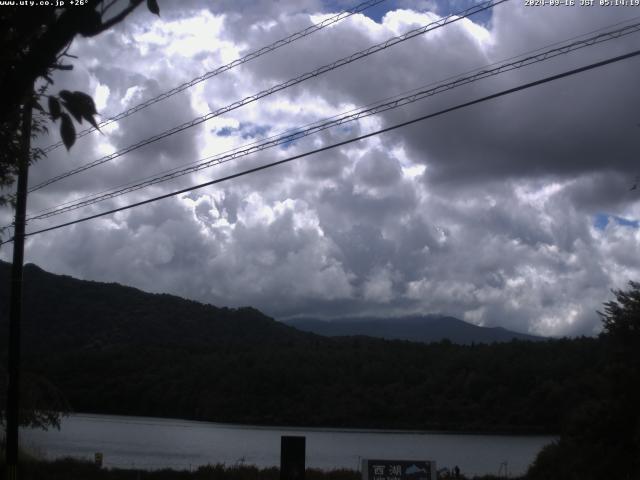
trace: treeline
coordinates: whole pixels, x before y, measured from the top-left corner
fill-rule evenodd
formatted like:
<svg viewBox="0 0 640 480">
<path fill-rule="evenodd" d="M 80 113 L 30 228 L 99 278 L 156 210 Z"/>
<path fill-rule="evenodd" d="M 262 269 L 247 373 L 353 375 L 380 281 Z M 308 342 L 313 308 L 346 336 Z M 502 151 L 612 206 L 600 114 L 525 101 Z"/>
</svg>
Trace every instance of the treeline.
<svg viewBox="0 0 640 480">
<path fill-rule="evenodd" d="M 274 345 L 242 345 L 238 343 L 202 348 L 147 346 L 107 348 L 28 357 L 25 362 L 30 370 L 49 379 L 62 390 L 75 410 L 87 412 L 175 417 L 201 420 L 258 424 L 452 430 L 498 432 L 558 432 L 563 420 L 583 398 L 596 395 L 601 382 L 598 366 L 600 350 L 598 341 L 590 339 L 536 343 L 519 342 L 491 345 L 459 346 L 445 342 L 429 345 L 364 338 L 327 339 L 319 338 L 312 341 Z"/>
</svg>

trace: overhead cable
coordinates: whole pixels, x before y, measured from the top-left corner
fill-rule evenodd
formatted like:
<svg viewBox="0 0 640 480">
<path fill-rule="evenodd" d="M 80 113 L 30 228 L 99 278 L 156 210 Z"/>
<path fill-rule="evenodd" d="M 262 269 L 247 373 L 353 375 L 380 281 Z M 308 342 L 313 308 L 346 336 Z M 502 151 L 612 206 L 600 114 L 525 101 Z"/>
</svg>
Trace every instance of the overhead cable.
<svg viewBox="0 0 640 480">
<path fill-rule="evenodd" d="M 144 181 L 152 179 L 158 176 L 177 171 L 187 166 L 194 165 L 215 157 L 225 155 L 261 142 L 290 134 L 351 113 L 411 94 L 416 93 L 428 87 L 441 84 L 454 79 L 458 79 L 464 76 L 468 76 L 515 59 L 520 59 L 556 46 L 579 39 L 585 40 L 587 36 L 625 24 L 629 24 L 640 19 L 640 15 L 596 29 L 588 32 L 559 41 L 507 58 L 461 73 L 391 96 L 367 104 L 329 117 L 311 122 L 301 126 L 291 128 L 273 135 L 252 141 L 236 148 L 221 152 L 206 159 L 202 159 L 177 166 L 172 169 L 161 172 L 133 181 L 128 182 L 94 193 L 81 196 L 61 203 L 54 207 L 47 208 L 34 212 L 33 216 L 84 200 L 97 197 L 135 184 Z"/>
<path fill-rule="evenodd" d="M 530 82 L 470 101 L 466 102 L 429 114 L 347 140 L 339 142 L 307 152 L 233 174 L 152 198 L 67 222 L 27 233 L 25 236 L 31 236 L 77 224 L 137 207 L 216 184 L 290 162 L 305 157 L 352 143 L 429 119 L 491 100 L 547 83 L 608 65 L 640 55 L 640 50 L 636 50 L 629 53 L 614 57 L 578 68 Z M 12 242 L 13 238 L 0 244 Z"/>
<path fill-rule="evenodd" d="M 325 28 L 358 13 L 362 12 L 387 0 L 369 0 L 359 4 L 351 9 L 343 11 L 322 21 L 252 52 L 225 65 L 219 67 L 187 82 L 181 84 L 159 95 L 149 99 L 99 123 L 98 127 L 103 127 L 127 117 L 156 103 L 166 99 L 202 82 L 273 51 Z M 98 129 L 89 127 L 76 133 L 76 138 L 82 137 Z M 43 149 L 47 153 L 63 145 L 62 140 Z"/>
<path fill-rule="evenodd" d="M 363 50 L 279 84 L 226 106 L 136 143 L 123 149 L 51 178 L 28 189 L 30 193 L 61 180 L 107 162 L 145 146 L 207 121 L 265 97 L 323 74 L 415 37 L 444 26 L 461 20 L 510 0 L 489 0 L 458 13 L 449 15 L 439 20 L 392 38 Z"/>
<path fill-rule="evenodd" d="M 482 69 L 471 75 L 459 77 L 449 83 L 443 83 L 431 88 L 415 91 L 389 101 L 382 101 L 369 108 L 364 108 L 334 118 L 316 122 L 307 128 L 295 130 L 293 132 L 243 146 L 228 153 L 213 155 L 189 166 L 176 168 L 114 189 L 54 207 L 28 217 L 28 221 L 45 219 L 116 197 L 153 185 L 177 178 L 203 169 L 218 165 L 279 145 L 287 144 L 318 132 L 413 103 L 443 92 L 486 78 L 541 62 L 584 48 L 622 37 L 640 31 L 640 22 L 567 44 L 491 68 Z"/>
</svg>

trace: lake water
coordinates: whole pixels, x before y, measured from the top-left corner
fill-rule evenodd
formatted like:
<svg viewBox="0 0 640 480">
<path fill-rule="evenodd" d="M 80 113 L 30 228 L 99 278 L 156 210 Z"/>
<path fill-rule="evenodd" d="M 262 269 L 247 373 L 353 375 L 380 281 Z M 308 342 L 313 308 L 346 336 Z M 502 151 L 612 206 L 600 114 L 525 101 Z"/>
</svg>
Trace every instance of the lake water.
<svg viewBox="0 0 640 480">
<path fill-rule="evenodd" d="M 41 456 L 51 459 L 68 456 L 92 460 L 96 452 L 102 452 L 105 467 L 152 469 L 164 468 L 193 469 L 200 465 L 220 463 L 231 465 L 241 463 L 263 467 L 280 465 L 280 436 L 285 435 L 301 435 L 306 437 L 306 467 L 328 470 L 342 468 L 359 470 L 360 458 L 436 460 L 438 468 L 458 466 L 464 474 L 497 474 L 502 463 L 507 462 L 508 472 L 514 475 L 523 473 L 543 446 L 553 441 L 555 437 L 545 436 L 475 435 L 420 432 L 243 426 L 169 419 L 85 414 L 78 414 L 65 418 L 59 431 L 25 430 L 21 432 L 21 444 L 27 449 Z"/>
</svg>

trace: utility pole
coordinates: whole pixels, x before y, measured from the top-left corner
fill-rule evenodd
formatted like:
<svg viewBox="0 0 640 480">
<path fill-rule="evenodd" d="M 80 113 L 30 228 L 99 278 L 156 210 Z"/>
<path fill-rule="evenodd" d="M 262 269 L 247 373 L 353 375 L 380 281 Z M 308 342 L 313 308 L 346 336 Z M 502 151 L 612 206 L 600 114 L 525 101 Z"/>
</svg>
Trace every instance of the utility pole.
<svg viewBox="0 0 640 480">
<path fill-rule="evenodd" d="M 22 313 L 22 295 L 24 247 L 29 159 L 30 161 L 30 141 L 31 133 L 33 85 L 24 101 L 22 118 L 20 158 L 18 160 L 18 172 L 13 245 L 13 259 L 11 277 L 8 356 L 8 377 L 6 416 L 6 458 L 7 480 L 18 480 L 18 436 L 20 405 L 20 328 Z"/>
</svg>

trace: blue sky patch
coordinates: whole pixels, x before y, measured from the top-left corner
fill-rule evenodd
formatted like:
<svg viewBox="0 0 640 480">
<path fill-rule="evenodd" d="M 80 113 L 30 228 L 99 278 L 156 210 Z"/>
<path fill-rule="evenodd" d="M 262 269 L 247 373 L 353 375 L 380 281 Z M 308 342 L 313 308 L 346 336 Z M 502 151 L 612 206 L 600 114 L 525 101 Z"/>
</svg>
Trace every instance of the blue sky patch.
<svg viewBox="0 0 640 480">
<path fill-rule="evenodd" d="M 216 136 L 227 137 L 238 133 L 243 140 L 251 139 L 258 137 L 264 137 L 270 131 L 271 127 L 267 125 L 259 125 L 248 122 L 245 123 L 241 122 L 237 128 L 227 126 L 216 131 Z"/>
<path fill-rule="evenodd" d="M 226 127 L 219 129 L 216 133 L 217 136 L 226 137 L 227 137 L 233 134 L 236 129 L 235 129 L 231 127 Z"/>
<path fill-rule="evenodd" d="M 424 10 L 426 2 L 418 0 L 409 1 L 391 0 L 386 0 L 381 3 L 367 9 L 362 13 L 378 23 L 381 23 L 382 19 L 387 12 L 391 10 L 404 9 L 412 9 L 420 11 Z M 462 11 L 482 2 L 474 0 L 434 0 L 436 1 L 427 3 L 436 5 L 436 13 L 443 16 Z M 356 0 L 348 3 L 343 0 L 325 0 L 326 10 L 333 12 L 337 12 L 354 7 L 362 2 Z M 491 9 L 489 9 L 472 16 L 471 18 L 475 23 L 479 23 L 484 25 L 488 24 L 492 16 Z"/>
<path fill-rule="evenodd" d="M 387 0 L 369 8 L 361 13 L 365 15 L 377 22 L 380 23 L 383 16 L 390 10 L 397 9 L 397 0 Z M 324 12 L 337 13 L 344 10 L 352 9 L 364 1 L 354 0 L 347 1 L 343 0 L 324 0 L 323 3 L 325 7 Z"/>
<path fill-rule="evenodd" d="M 241 133 L 242 138 L 246 139 L 258 137 L 264 137 L 269 131 L 271 127 L 264 125 L 259 125 L 251 123 L 240 123 L 239 129 Z"/>
<path fill-rule="evenodd" d="M 629 227 L 636 228 L 640 228 L 640 221 L 636 220 L 631 220 L 623 218 L 618 216 L 605 214 L 606 213 L 599 213 L 594 216 L 594 221 L 593 223 L 594 227 L 600 230 L 605 230 L 609 223 L 610 222 L 614 222 L 619 225 Z"/>
<path fill-rule="evenodd" d="M 295 144 L 298 140 L 304 136 L 300 134 L 304 131 L 300 129 L 297 129 L 292 131 L 286 136 L 291 139 L 290 140 L 286 141 L 281 144 L 281 148 L 285 150 L 286 150 Z"/>
</svg>

